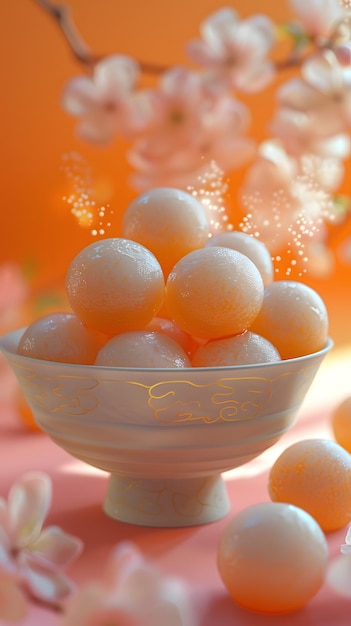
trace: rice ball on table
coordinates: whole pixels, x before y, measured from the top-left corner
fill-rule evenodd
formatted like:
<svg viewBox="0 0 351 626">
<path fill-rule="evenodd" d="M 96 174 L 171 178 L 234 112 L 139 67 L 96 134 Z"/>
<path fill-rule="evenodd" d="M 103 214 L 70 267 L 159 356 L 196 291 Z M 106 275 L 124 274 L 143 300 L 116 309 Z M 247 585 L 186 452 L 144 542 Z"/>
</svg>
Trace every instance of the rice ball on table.
<svg viewBox="0 0 351 626">
<path fill-rule="evenodd" d="M 294 443 L 285 449 L 272 466 L 269 476 L 269 493 L 272 500 L 288 502 L 304 509 L 314 517 L 325 532 L 337 530 L 351 522 L 351 455 L 341 446 L 332 440 L 324 439 L 306 439 Z"/>
<path fill-rule="evenodd" d="M 221 535 L 218 550 L 217 564 L 222 581 L 235 602 L 249 610 L 262 613 L 279 614 L 298 610 L 311 600 L 321 587 L 325 579 L 328 560 L 328 546 L 324 533 L 314 518 L 301 508 L 285 503 L 268 503 L 256 504 L 241 511 L 228 523 Z"/>
</svg>

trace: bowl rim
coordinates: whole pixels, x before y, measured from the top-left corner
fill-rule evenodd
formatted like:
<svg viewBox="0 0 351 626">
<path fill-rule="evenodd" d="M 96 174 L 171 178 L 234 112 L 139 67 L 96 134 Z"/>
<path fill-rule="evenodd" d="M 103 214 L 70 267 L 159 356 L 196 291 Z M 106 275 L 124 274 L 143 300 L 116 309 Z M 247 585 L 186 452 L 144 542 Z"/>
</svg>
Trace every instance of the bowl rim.
<svg viewBox="0 0 351 626">
<path fill-rule="evenodd" d="M 23 326 L 0 336 L 0 351 L 6 356 L 15 357 L 33 365 L 38 363 L 54 367 L 62 366 L 69 369 L 75 369 L 79 368 L 87 371 L 96 370 L 110 372 L 140 372 L 149 373 L 153 372 L 158 373 L 173 373 L 178 372 L 182 373 L 197 372 L 224 372 L 246 370 L 258 370 L 264 368 L 269 368 L 276 367 L 282 364 L 292 364 L 298 362 L 300 363 L 324 356 L 334 347 L 334 341 L 329 336 L 323 348 L 315 352 L 289 359 L 284 359 L 277 361 L 237 365 L 198 367 L 170 368 L 160 367 L 156 368 L 136 367 L 122 367 L 103 365 L 71 363 L 66 363 L 59 361 L 55 361 L 40 359 L 18 354 L 13 350 L 6 347 L 5 342 L 24 332 L 28 326 Z"/>
</svg>

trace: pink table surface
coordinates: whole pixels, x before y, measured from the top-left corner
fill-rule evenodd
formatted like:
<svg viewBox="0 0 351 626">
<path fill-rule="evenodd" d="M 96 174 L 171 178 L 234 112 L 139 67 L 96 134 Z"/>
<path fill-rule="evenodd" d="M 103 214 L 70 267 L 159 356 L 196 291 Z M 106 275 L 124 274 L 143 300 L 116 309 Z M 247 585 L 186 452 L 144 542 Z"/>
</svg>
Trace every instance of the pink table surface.
<svg viewBox="0 0 351 626">
<path fill-rule="evenodd" d="M 278 443 L 258 458 L 226 475 L 226 482 L 232 510 L 224 519 L 205 526 L 176 529 L 158 529 L 129 525 L 110 519 L 101 511 L 107 485 L 107 475 L 74 459 L 50 440 L 46 434 L 30 432 L 23 427 L 11 408 L 3 406 L 0 412 L 0 464 L 0 495 L 6 497 L 11 484 L 27 471 L 38 470 L 47 472 L 53 480 L 53 502 L 46 524 L 57 524 L 66 531 L 81 538 L 84 543 L 84 551 L 67 572 L 78 585 L 98 576 L 112 548 L 122 540 L 133 540 L 144 554 L 154 560 L 165 575 L 178 576 L 188 583 L 192 600 L 196 608 L 199 626 L 315 626 L 349 626 L 351 622 L 351 600 L 338 596 L 326 583 L 315 597 L 301 610 L 295 613 L 276 616 L 255 614 L 238 607 L 230 598 L 220 579 L 216 564 L 217 545 L 222 531 L 235 513 L 254 503 L 268 501 L 267 482 L 269 468 L 274 460 L 286 446 L 298 439 L 320 436 L 332 437 L 330 426 L 330 414 L 333 407 L 349 390 L 349 379 L 345 379 L 345 371 L 350 371 L 351 352 L 338 358 L 327 357 L 299 414 L 296 424 Z M 55 613 L 32 604 L 29 615 L 20 626 L 55 626 L 60 620 Z M 340 544 L 344 542 L 346 528 L 327 535 L 330 551 L 330 561 L 338 557 Z"/>
</svg>

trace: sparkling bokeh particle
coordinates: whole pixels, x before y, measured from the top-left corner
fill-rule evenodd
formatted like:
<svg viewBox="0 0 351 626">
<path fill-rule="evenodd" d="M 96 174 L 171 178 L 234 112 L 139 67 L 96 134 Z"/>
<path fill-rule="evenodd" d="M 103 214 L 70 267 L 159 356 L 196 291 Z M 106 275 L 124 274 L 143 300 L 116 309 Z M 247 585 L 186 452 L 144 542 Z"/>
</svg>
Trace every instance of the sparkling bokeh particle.
<svg viewBox="0 0 351 626">
<path fill-rule="evenodd" d="M 224 173 L 214 161 L 210 161 L 209 165 L 197 178 L 194 184 L 187 187 L 187 192 L 197 198 L 206 210 L 210 225 L 210 237 L 220 232 L 233 230 L 233 225 L 229 223 L 228 214 L 224 202 L 224 197 L 228 189 L 228 185 L 224 180 Z"/>
<path fill-rule="evenodd" d="M 108 205 L 99 205 L 96 199 L 96 192 L 94 187 L 91 169 L 84 158 L 76 152 L 72 152 L 63 155 L 62 160 L 63 163 L 62 168 L 65 174 L 71 190 L 62 197 L 63 201 L 67 203 L 70 208 L 72 215 L 76 218 L 79 225 L 83 228 L 90 228 L 91 236 L 104 236 L 107 228 L 111 227 L 111 216 L 113 212 Z"/>
</svg>

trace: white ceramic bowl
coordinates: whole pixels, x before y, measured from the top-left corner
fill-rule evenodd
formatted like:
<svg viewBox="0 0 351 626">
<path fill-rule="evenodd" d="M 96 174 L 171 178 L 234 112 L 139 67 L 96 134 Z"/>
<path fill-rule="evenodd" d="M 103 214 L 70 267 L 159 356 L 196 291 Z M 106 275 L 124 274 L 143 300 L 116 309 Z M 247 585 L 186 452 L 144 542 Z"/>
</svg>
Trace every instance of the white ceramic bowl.
<svg viewBox="0 0 351 626">
<path fill-rule="evenodd" d="M 111 473 L 103 510 L 110 516 L 121 521 L 148 526 L 184 526 L 201 524 L 219 519 L 229 511 L 229 501 L 221 473 L 242 465 L 260 454 L 279 439 L 293 424 L 301 404 L 324 357 L 333 345 L 330 339 L 323 350 L 306 356 L 276 363 L 229 367 L 181 369 L 144 369 L 85 366 L 43 361 L 17 355 L 16 348 L 23 329 L 6 334 L 0 341 L 0 347 L 14 371 L 37 423 L 56 443 L 78 459 Z"/>
</svg>

